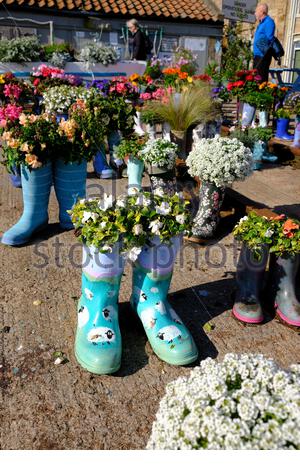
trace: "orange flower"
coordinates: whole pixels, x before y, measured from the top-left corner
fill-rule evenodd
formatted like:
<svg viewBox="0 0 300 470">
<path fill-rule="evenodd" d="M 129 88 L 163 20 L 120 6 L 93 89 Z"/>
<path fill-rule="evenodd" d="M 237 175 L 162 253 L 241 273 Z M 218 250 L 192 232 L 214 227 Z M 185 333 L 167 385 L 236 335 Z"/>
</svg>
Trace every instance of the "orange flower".
<svg viewBox="0 0 300 470">
<path fill-rule="evenodd" d="M 293 230 L 295 230 L 299 229 L 299 225 L 295 223 L 292 219 L 289 219 L 284 223 L 283 228 L 283 233 L 286 235 L 290 235 L 292 231 Z"/>
<path fill-rule="evenodd" d="M 284 216 L 286 215 L 282 214 L 280 215 L 279 215 L 275 217 L 270 217 L 270 220 L 278 221 L 281 220 L 282 220 L 286 217 Z"/>
<path fill-rule="evenodd" d="M 188 75 L 188 73 L 186 72 L 179 72 L 178 74 L 179 78 L 183 80 L 186 79 L 187 79 Z"/>
<path fill-rule="evenodd" d="M 36 155 L 32 154 L 26 154 L 25 159 L 25 160 L 28 164 L 29 165 L 34 169 L 38 168 L 42 166 L 42 163 L 38 161 L 38 157 Z"/>
</svg>

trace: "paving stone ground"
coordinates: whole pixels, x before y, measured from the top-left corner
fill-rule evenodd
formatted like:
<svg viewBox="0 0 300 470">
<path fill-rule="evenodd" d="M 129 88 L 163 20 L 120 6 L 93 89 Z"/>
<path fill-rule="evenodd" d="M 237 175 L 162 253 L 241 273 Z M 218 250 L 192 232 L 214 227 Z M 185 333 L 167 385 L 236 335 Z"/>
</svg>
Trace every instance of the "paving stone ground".
<svg viewBox="0 0 300 470">
<path fill-rule="evenodd" d="M 174 367 L 161 362 L 152 352 L 138 319 L 130 310 L 128 303 L 131 291 L 131 269 L 127 266 L 123 278 L 120 295 L 120 319 L 123 342 L 122 368 L 114 376 L 96 376 L 84 371 L 77 364 L 72 350 L 76 325 L 76 303 L 80 294 L 81 282 L 80 260 L 81 250 L 72 232 L 60 232 L 57 223 L 57 203 L 52 192 L 50 208 L 50 224 L 48 232 L 42 234 L 30 245 L 20 248 L 0 246 L 0 389 L 1 393 L 0 412 L 0 449 L 143 449 L 147 442 L 158 405 L 168 382 L 181 375 L 189 373 L 190 367 Z M 234 290 L 234 277 L 237 249 L 230 234 L 229 222 L 223 221 L 224 235 L 218 242 L 208 246 L 185 245 L 176 263 L 170 294 L 170 301 L 192 332 L 200 352 L 200 360 L 209 357 L 220 359 L 228 352 L 258 352 L 274 358 L 283 366 L 300 361 L 299 340 L 297 333 L 277 323 L 269 312 L 264 325 L 249 328 L 237 323 L 230 315 Z M 22 214 L 21 190 L 12 188 L 5 171 L 1 168 L 0 207 L 0 232 L 5 231 Z M 127 180 L 100 182 L 90 177 L 87 183 L 89 196 L 99 194 L 99 186 L 123 192 Z M 54 366 L 54 351 L 63 351 L 70 362 Z M 213 328 L 209 331 L 206 325 L 209 321 Z"/>
</svg>

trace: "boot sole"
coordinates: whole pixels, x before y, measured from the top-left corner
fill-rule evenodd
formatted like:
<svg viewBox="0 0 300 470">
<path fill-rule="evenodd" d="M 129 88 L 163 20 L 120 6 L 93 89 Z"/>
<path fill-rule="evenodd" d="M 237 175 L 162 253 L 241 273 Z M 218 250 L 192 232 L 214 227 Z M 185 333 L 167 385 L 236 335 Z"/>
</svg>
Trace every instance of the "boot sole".
<svg viewBox="0 0 300 470">
<path fill-rule="evenodd" d="M 101 369 L 98 367 L 94 367 L 91 365 L 81 360 L 81 359 L 76 352 L 77 351 L 74 351 L 76 359 L 79 365 L 84 369 L 91 373 L 98 375 L 108 375 L 112 374 L 116 372 L 120 369 L 121 365 L 121 363 L 120 363 L 116 366 L 114 368 L 106 369 Z"/>
<path fill-rule="evenodd" d="M 263 318 L 258 321 L 247 321 L 247 320 L 242 318 L 238 313 L 236 313 L 234 309 L 232 309 L 231 314 L 231 315 L 234 319 L 240 323 L 244 324 L 246 326 L 254 327 L 262 324 L 264 320 L 264 318 Z"/>
<path fill-rule="evenodd" d="M 279 309 L 276 309 L 275 316 L 277 322 L 280 323 L 286 327 L 295 331 L 299 333 L 300 331 L 300 326 L 293 325 L 288 322 L 282 318 L 278 310 Z"/>
</svg>

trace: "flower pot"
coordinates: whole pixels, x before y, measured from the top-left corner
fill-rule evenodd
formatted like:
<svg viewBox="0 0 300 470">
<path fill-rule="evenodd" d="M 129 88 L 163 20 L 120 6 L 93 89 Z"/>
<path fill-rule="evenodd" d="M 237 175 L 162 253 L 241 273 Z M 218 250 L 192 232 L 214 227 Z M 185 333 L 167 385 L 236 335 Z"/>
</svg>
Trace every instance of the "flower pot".
<svg viewBox="0 0 300 470">
<path fill-rule="evenodd" d="M 300 148 L 300 123 L 298 118 L 297 117 L 296 122 L 294 136 L 294 140 L 292 146 L 296 148 Z"/>
<path fill-rule="evenodd" d="M 191 363 L 197 359 L 198 353 L 196 346 L 191 335 L 169 303 L 167 299 L 168 292 L 172 277 L 175 260 L 181 244 L 181 236 L 173 237 L 170 244 L 161 243 L 159 236 L 155 236 L 152 240 L 150 246 L 145 246 L 139 256 L 133 267 L 133 290 L 131 298 L 131 305 L 138 315 L 142 323 L 151 346 L 156 355 L 162 360 L 173 365 L 183 365 Z"/>
<path fill-rule="evenodd" d="M 127 165 L 128 187 L 128 194 L 132 194 L 136 192 L 137 190 L 140 191 L 142 186 L 142 179 L 144 166 L 144 162 L 141 160 L 137 158 L 131 156 L 128 158 Z"/>
<path fill-rule="evenodd" d="M 165 121 L 162 125 L 162 138 L 166 140 L 171 140 L 170 134 L 171 130 L 170 124 L 166 122 Z"/>
<path fill-rule="evenodd" d="M 149 136 L 150 139 L 155 139 L 156 135 L 156 126 L 151 124 L 146 124 L 146 132 Z"/>
<path fill-rule="evenodd" d="M 275 137 L 281 139 L 287 140 L 291 140 L 294 138 L 288 132 L 289 125 L 290 119 L 288 118 L 281 118 L 277 119 L 277 127 Z"/>
<path fill-rule="evenodd" d="M 74 162 L 64 163 L 63 159 L 57 158 L 53 163 L 54 187 L 59 206 L 59 219 L 61 227 L 66 230 L 73 229 L 73 224 L 70 215 L 66 212 L 71 209 L 78 199 L 85 198 L 86 192 L 87 161 L 84 161 L 80 163 Z"/>
<path fill-rule="evenodd" d="M 218 187 L 213 183 L 202 181 L 199 196 L 199 207 L 193 222 L 192 232 L 194 236 L 201 238 L 210 238 L 214 236 L 220 220 L 220 211 L 224 198 L 225 192 L 225 188 L 221 187 Z"/>
<path fill-rule="evenodd" d="M 259 111 L 259 126 L 263 128 L 267 128 L 268 127 L 269 115 L 267 111 Z"/>
<path fill-rule="evenodd" d="M 242 125 L 243 127 L 247 127 L 251 126 L 253 120 L 255 116 L 255 114 L 256 108 L 252 106 L 247 103 L 243 103 L 242 118 Z"/>
<path fill-rule="evenodd" d="M 261 257 L 259 260 L 255 258 L 253 251 L 243 244 L 238 262 L 236 274 L 237 292 L 236 291 L 235 301 L 232 312 L 235 317 L 241 322 L 251 324 L 258 324 L 264 321 L 263 310 L 261 304 L 261 299 L 265 273 L 268 257 L 268 247 L 264 245 L 261 248 Z"/>
<path fill-rule="evenodd" d="M 113 171 L 109 166 L 107 162 L 106 157 L 105 146 L 101 143 L 100 147 L 93 160 L 93 164 L 94 170 L 97 176 L 102 179 L 107 179 L 112 178 L 113 174 Z"/>
<path fill-rule="evenodd" d="M 22 245 L 28 242 L 35 233 L 45 228 L 48 224 L 48 206 L 52 182 L 52 164 L 49 163 L 37 169 L 29 169 L 28 167 L 21 165 L 21 174 L 23 201 L 23 213 L 19 221 L 7 231 L 3 235 L 1 240 L 3 244 L 14 246 Z"/>
<path fill-rule="evenodd" d="M 186 145 L 186 138 L 187 132 L 185 131 L 181 131 L 171 130 L 170 134 L 171 142 L 175 143 L 178 147 L 178 156 L 179 158 L 184 160 L 187 158 Z"/>
<path fill-rule="evenodd" d="M 253 150 L 254 170 L 259 170 L 262 168 L 263 162 L 263 156 L 266 150 L 266 146 L 265 142 L 261 141 L 258 141 L 254 143 Z"/>
<path fill-rule="evenodd" d="M 171 169 L 171 170 L 166 167 L 159 167 L 147 164 L 146 167 L 147 175 L 148 173 L 150 180 L 152 193 L 155 190 L 160 188 L 166 194 L 170 196 L 175 194 L 177 189 L 177 185 L 175 168 Z"/>
<path fill-rule="evenodd" d="M 270 266 L 269 271 L 272 276 L 272 281 L 275 297 L 275 306 L 277 317 L 289 326 L 300 328 L 300 304 L 295 292 L 296 288 L 296 278 L 300 263 L 300 255 L 288 254 L 284 254 L 281 256 L 270 255 Z"/>
<path fill-rule="evenodd" d="M 134 118 L 134 131 L 139 135 L 144 135 L 145 133 L 145 132 L 142 126 L 141 113 L 140 111 L 136 111 L 136 116 Z"/>
<path fill-rule="evenodd" d="M 119 247 L 116 243 L 111 253 L 100 253 L 98 249 L 92 246 L 83 245 L 82 280 L 82 293 L 78 306 L 78 317 L 75 344 L 75 355 L 79 364 L 90 372 L 97 374 L 111 374 L 120 368 L 122 349 L 122 343 L 118 320 L 118 297 L 122 275 L 124 268 L 124 261 L 119 252 Z"/>
</svg>

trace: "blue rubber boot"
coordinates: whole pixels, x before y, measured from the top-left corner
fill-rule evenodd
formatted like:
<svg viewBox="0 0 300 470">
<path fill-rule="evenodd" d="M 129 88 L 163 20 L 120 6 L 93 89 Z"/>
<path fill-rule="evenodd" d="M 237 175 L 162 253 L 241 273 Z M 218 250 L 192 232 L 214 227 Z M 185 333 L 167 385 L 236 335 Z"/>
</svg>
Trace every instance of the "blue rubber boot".
<svg viewBox="0 0 300 470">
<path fill-rule="evenodd" d="M 144 162 L 141 160 L 137 158 L 131 157 L 129 157 L 127 164 L 128 186 L 128 195 L 136 193 L 136 191 L 140 191 L 142 186 L 142 178 L 144 166 Z"/>
<path fill-rule="evenodd" d="M 52 164 L 50 163 L 40 168 L 31 170 L 25 166 L 21 166 L 21 175 L 23 199 L 23 213 L 19 221 L 11 228 L 3 234 L 1 241 L 4 244 L 13 246 L 22 245 L 28 242 L 35 233 L 45 228 L 48 223 L 48 206 L 52 180 Z"/>
<path fill-rule="evenodd" d="M 288 132 L 287 133 L 288 129 L 290 119 L 279 118 L 281 119 L 277 119 L 277 127 L 275 137 L 281 139 L 287 140 L 291 140 L 294 138 Z"/>
<path fill-rule="evenodd" d="M 153 350 L 160 359 L 172 365 L 184 365 L 192 363 L 197 359 L 198 355 L 197 348 L 191 335 L 167 300 L 167 295 L 172 277 L 173 267 L 177 253 L 180 247 L 180 237 L 174 237 L 172 246 L 160 244 L 159 237 L 154 237 L 152 247 L 144 247 L 137 260 L 133 268 L 133 292 L 131 298 L 131 304 L 137 313 L 144 327 L 147 336 Z"/>
<path fill-rule="evenodd" d="M 9 174 L 10 179 L 13 186 L 13 187 L 20 188 L 22 187 L 21 176 L 20 167 L 14 165 L 12 169 L 12 173 Z"/>
<path fill-rule="evenodd" d="M 118 320 L 118 297 L 121 279 L 124 268 L 124 260 L 119 255 L 117 246 L 112 253 L 102 254 L 97 251 L 94 247 L 89 247 L 83 246 L 82 294 L 78 306 L 78 320 L 75 344 L 75 353 L 77 361 L 82 367 L 95 374 L 111 374 L 115 372 L 121 367 L 122 343 Z"/>
<path fill-rule="evenodd" d="M 85 161 L 79 164 L 77 163 L 70 163 L 66 164 L 59 158 L 53 162 L 54 187 L 59 206 L 59 219 L 61 227 L 66 230 L 74 229 L 71 218 L 67 211 L 71 209 L 78 199 L 85 198 L 86 192 L 87 161 Z"/>
<path fill-rule="evenodd" d="M 256 170 L 260 170 L 262 167 L 262 161 L 265 149 L 265 145 L 264 142 L 260 141 L 258 141 L 254 143 L 253 150 L 253 155 L 254 165 L 253 169 Z"/>
<path fill-rule="evenodd" d="M 269 115 L 267 111 L 259 111 L 259 127 L 263 128 L 267 128 L 268 126 L 269 119 Z"/>
<path fill-rule="evenodd" d="M 94 158 L 93 163 L 94 170 L 96 174 L 99 178 L 106 179 L 112 178 L 114 172 L 113 171 L 109 166 L 106 159 L 105 147 L 102 143 L 102 145 L 100 145 L 99 149 Z"/>
</svg>

